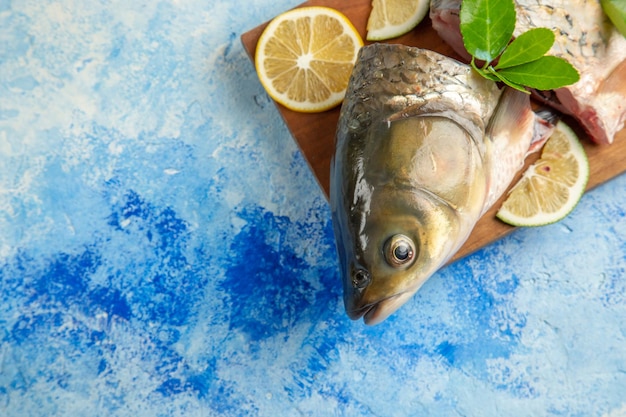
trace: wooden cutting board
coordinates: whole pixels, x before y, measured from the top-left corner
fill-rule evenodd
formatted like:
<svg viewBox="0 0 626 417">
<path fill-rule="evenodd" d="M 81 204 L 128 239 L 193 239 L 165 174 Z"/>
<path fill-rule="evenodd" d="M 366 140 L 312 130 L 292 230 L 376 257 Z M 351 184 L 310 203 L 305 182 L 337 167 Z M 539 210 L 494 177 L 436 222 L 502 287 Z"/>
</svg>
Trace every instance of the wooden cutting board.
<svg viewBox="0 0 626 417">
<path fill-rule="evenodd" d="M 330 162 L 334 149 L 335 131 L 339 116 L 339 107 L 322 113 L 308 114 L 295 112 L 275 103 L 293 137 L 301 150 L 327 197 L 329 190 Z M 581 137 L 589 158 L 590 168 L 590 176 L 587 191 L 626 171 L 626 129 L 620 131 L 612 145 L 601 146 L 593 144 L 572 120 L 565 119 Z M 469 239 L 451 261 L 463 257 L 511 232 L 515 228 L 498 221 L 495 214 L 500 205 L 500 201 L 479 221 Z M 367 20 L 371 10 L 371 0 L 310 0 L 298 6 L 327 6 L 338 10 L 345 14 L 365 40 Z M 441 40 L 431 26 L 427 17 L 416 29 L 405 35 L 387 42 L 402 44 L 430 49 L 452 57 L 458 58 L 451 48 Z M 258 40 L 267 22 L 241 35 L 242 42 L 249 56 L 253 61 Z M 528 166 L 537 159 L 539 155 L 531 155 L 526 162 Z"/>
</svg>

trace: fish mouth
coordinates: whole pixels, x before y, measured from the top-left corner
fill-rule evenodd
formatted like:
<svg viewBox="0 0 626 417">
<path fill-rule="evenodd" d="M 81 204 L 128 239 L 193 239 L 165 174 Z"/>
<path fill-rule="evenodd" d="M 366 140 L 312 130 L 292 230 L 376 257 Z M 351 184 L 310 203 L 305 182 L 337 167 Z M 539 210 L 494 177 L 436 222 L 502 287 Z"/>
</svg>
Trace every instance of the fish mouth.
<svg viewBox="0 0 626 417">
<path fill-rule="evenodd" d="M 364 323 L 367 325 L 375 325 L 380 323 L 386 319 L 407 301 L 407 299 L 411 297 L 412 293 L 408 292 L 403 292 L 367 305 L 357 309 L 352 309 L 347 312 L 348 316 L 353 320 L 357 320 L 363 318 Z"/>
</svg>

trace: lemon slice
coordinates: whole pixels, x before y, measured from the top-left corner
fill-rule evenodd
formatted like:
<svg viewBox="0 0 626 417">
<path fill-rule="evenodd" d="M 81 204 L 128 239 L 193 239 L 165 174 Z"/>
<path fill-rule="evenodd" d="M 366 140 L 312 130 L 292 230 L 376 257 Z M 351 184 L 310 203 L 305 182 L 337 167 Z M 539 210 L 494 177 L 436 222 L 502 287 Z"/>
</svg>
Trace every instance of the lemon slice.
<svg viewBox="0 0 626 417">
<path fill-rule="evenodd" d="M 612 22 L 622 35 L 626 36 L 626 0 L 601 0 L 601 4 L 604 11 L 608 16 Z"/>
<path fill-rule="evenodd" d="M 589 176 L 589 166 L 586 154 L 575 133 L 563 122 L 558 122 L 554 132 L 544 146 L 540 159 L 527 169 L 518 183 L 512 188 L 502 206 L 496 214 L 498 218 L 506 223 L 516 226 L 539 226 L 553 223 L 562 219 L 570 213 L 583 195 Z"/>
<path fill-rule="evenodd" d="M 379 41 L 394 38 L 402 35 L 408 32 L 417 26 L 424 18 L 429 10 L 430 0 L 372 0 L 372 10 L 368 19 L 366 39 L 370 41 Z"/>
<path fill-rule="evenodd" d="M 270 22 L 261 35 L 258 42 L 255 57 L 255 64 L 260 81 L 270 96 L 277 102 L 292 110 L 303 112 L 320 112 L 336 106 L 343 100 L 354 64 L 359 50 L 363 42 L 357 30 L 343 14 L 331 8 L 315 7 L 296 8 L 279 15 Z"/>
</svg>

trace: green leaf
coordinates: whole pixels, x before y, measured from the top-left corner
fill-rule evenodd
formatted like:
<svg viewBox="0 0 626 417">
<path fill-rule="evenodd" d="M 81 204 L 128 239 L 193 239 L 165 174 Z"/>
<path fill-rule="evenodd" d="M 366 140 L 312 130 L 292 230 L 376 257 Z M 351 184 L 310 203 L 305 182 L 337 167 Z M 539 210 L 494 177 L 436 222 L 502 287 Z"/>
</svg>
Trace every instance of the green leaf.
<svg viewBox="0 0 626 417">
<path fill-rule="evenodd" d="M 500 81 L 512 88 L 530 95 L 530 92 L 522 85 L 513 82 L 505 78 L 502 74 L 498 72 L 491 66 L 490 65 L 487 69 L 493 78 L 489 78 L 491 79 L 495 78 L 495 81 Z"/>
<path fill-rule="evenodd" d="M 461 4 L 460 17 L 460 28 L 466 50 L 474 57 L 488 63 L 494 60 L 505 48 L 512 36 L 516 20 L 515 6 L 512 0 L 463 0 Z"/>
<path fill-rule="evenodd" d="M 522 34 L 513 40 L 506 48 L 502 54 L 496 67 L 497 70 L 511 67 L 531 62 L 540 58 L 548 52 L 552 46 L 555 40 L 555 36 L 553 32 L 546 28 L 534 28 Z"/>
<path fill-rule="evenodd" d="M 604 11 L 615 26 L 622 35 L 626 36 L 626 0 L 601 0 L 601 4 Z"/>
<path fill-rule="evenodd" d="M 479 74 L 485 78 L 486 78 L 493 81 L 500 81 L 500 78 L 496 75 L 492 74 L 490 70 L 491 66 L 487 68 L 478 68 L 475 62 L 475 60 L 472 56 L 472 59 L 470 63 L 472 68 Z"/>
<path fill-rule="evenodd" d="M 541 90 L 555 89 L 577 82 L 580 77 L 576 69 L 564 59 L 543 55 L 551 49 L 554 42 L 554 33 L 546 28 L 537 28 L 529 30 L 511 41 L 516 21 L 515 5 L 513 0 L 462 0 L 460 14 L 460 28 L 465 48 L 472 57 L 471 67 L 482 76 L 493 81 L 500 81 L 511 87 L 528 93 L 526 87 Z M 481 69 L 476 64 L 476 60 L 483 61 Z M 497 58 L 498 62 L 495 68 L 490 64 Z M 609 1 L 626 1 L 626 0 L 605 0 Z"/>
<path fill-rule="evenodd" d="M 580 77 L 576 69 L 564 59 L 552 56 L 544 56 L 531 62 L 497 71 L 504 78 L 514 83 L 540 90 L 550 90 L 555 89 L 572 84 L 578 81 Z"/>
</svg>

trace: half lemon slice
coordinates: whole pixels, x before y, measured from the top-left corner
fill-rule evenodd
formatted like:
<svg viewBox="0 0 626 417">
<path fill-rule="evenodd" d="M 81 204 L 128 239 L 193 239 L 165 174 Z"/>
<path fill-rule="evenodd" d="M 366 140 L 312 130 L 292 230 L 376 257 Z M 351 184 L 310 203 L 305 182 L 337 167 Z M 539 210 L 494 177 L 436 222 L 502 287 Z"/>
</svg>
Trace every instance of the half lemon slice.
<svg viewBox="0 0 626 417">
<path fill-rule="evenodd" d="M 354 64 L 363 42 L 358 32 L 346 17 L 336 10 L 325 7 L 304 7 L 291 10 L 279 15 L 270 22 L 259 38 L 255 55 L 255 64 L 260 81 L 270 96 L 279 103 L 292 110 L 303 112 L 320 112 L 336 106 L 343 100 Z"/>
<path fill-rule="evenodd" d="M 370 41 L 379 41 L 394 38 L 402 35 L 408 32 L 417 26 L 424 18 L 429 10 L 430 4 L 430 0 L 372 0 L 372 9 L 367 24 L 367 32 L 366 39 Z"/>
<path fill-rule="evenodd" d="M 525 171 L 521 179 L 510 191 L 506 199 L 497 213 L 496 217 L 508 224 L 516 226 L 539 226 L 554 223 L 566 217 L 575 207 L 585 191 L 589 176 L 589 165 L 586 153 L 578 138 L 571 128 L 563 122 L 558 122 L 554 132 L 545 144 L 540 158 Z"/>
</svg>

